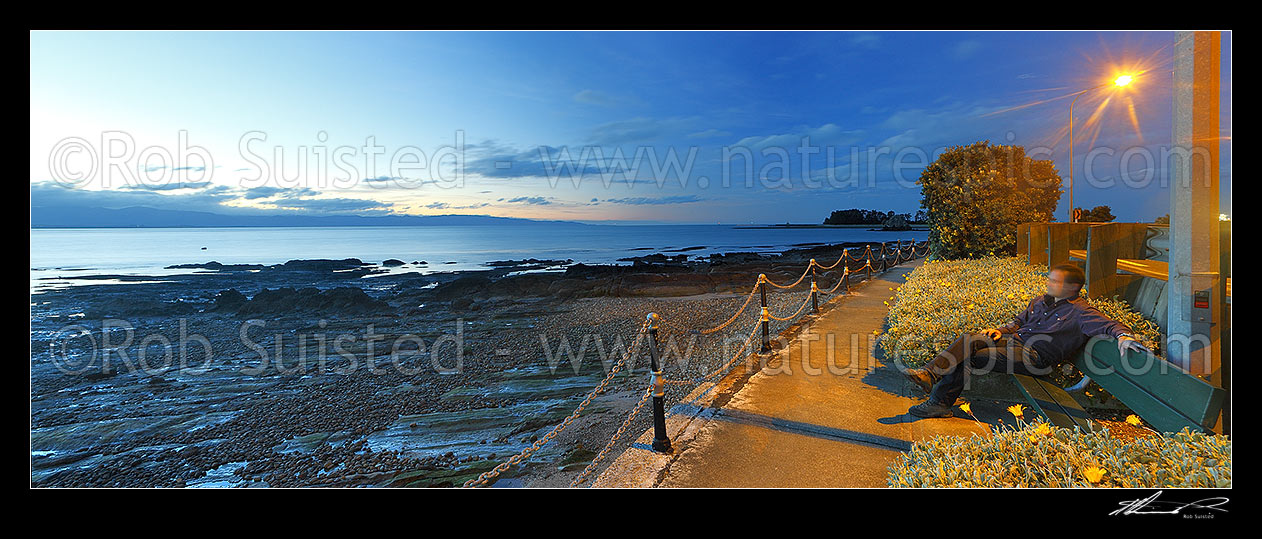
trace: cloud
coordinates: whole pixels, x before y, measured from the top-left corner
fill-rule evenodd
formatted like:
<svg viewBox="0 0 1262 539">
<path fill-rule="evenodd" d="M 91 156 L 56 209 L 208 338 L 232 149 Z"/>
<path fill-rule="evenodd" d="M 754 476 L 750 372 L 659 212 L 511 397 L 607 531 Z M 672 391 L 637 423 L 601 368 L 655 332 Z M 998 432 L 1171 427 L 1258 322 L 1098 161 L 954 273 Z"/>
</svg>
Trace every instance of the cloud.
<svg viewBox="0 0 1262 539">
<path fill-rule="evenodd" d="M 291 212 L 298 211 L 310 213 L 384 213 L 394 204 L 365 199 L 343 198 L 310 198 L 321 194 L 316 190 L 304 187 L 288 189 L 269 186 L 241 189 L 225 185 L 215 185 L 173 193 L 167 190 L 125 189 L 87 190 L 67 188 L 53 182 L 30 183 L 31 207 L 47 207 L 60 206 L 116 209 L 132 207 L 147 207 L 174 210 L 197 211 L 231 215 L 260 215 L 275 214 L 277 210 L 254 206 L 245 207 L 229 204 L 235 201 L 280 198 L 265 203 Z"/>
<path fill-rule="evenodd" d="M 704 199 L 695 195 L 678 195 L 653 198 L 647 197 L 632 197 L 609 199 L 605 199 L 603 202 L 615 204 L 634 205 L 654 205 L 683 204 L 703 201 Z M 592 199 L 593 203 L 597 199 Z"/>
<path fill-rule="evenodd" d="M 533 205 L 549 205 L 553 203 L 550 197 L 543 197 L 539 196 L 529 197 L 524 196 L 520 197 L 517 197 L 505 200 L 499 199 L 509 203 L 519 203 Z"/>
<path fill-rule="evenodd" d="M 456 209 L 474 209 L 489 206 L 491 203 L 482 203 L 466 205 L 455 205 L 445 202 L 433 202 L 422 206 L 428 209 L 439 209 L 443 210 Z"/>
<path fill-rule="evenodd" d="M 392 203 L 364 199 L 350 198 L 294 198 L 276 201 L 271 204 L 281 208 L 304 211 L 310 213 L 339 213 L 358 212 L 381 213 L 393 207 Z"/>
<path fill-rule="evenodd" d="M 607 106 L 616 104 L 618 100 L 605 93 L 589 89 L 584 89 L 573 96 L 573 100 L 579 103 L 592 105 Z"/>
<path fill-rule="evenodd" d="M 714 128 L 694 133 L 688 135 L 688 138 L 700 138 L 723 137 L 731 136 L 731 132 L 714 129 Z"/>
<path fill-rule="evenodd" d="M 152 165 L 144 167 L 144 172 L 155 172 L 161 170 L 168 169 L 172 171 L 191 171 L 204 172 L 206 167 L 204 166 L 192 166 L 170 167 L 167 165 Z M 214 168 L 220 168 L 218 165 Z"/>
<path fill-rule="evenodd" d="M 850 42 L 851 44 L 857 46 L 870 49 L 880 48 L 881 42 L 881 36 L 878 34 L 870 32 L 855 32 L 851 35 Z"/>
<path fill-rule="evenodd" d="M 208 181 L 196 182 L 187 182 L 173 181 L 159 184 L 148 184 L 143 182 L 139 182 L 135 184 L 128 184 L 121 187 L 122 189 L 133 190 L 168 191 L 182 189 L 200 189 L 208 186 L 212 183 Z"/>
<path fill-rule="evenodd" d="M 996 135 L 994 122 L 985 120 L 985 116 L 1001 108 L 955 102 L 935 109 L 916 108 L 900 110 L 893 113 L 881 123 L 882 127 L 896 132 L 878 145 L 902 147 L 913 146 L 924 148 L 955 145 L 972 142 Z"/>
<path fill-rule="evenodd" d="M 953 56 L 958 60 L 966 60 L 982 49 L 982 42 L 975 40 L 965 40 L 957 43 L 952 49 Z"/>
<path fill-rule="evenodd" d="M 581 145 L 540 145 L 532 148 L 520 149 L 489 140 L 466 146 L 465 172 L 491 178 L 527 178 L 531 177 L 566 178 L 626 174 L 636 162 L 637 149 L 623 151 L 621 159 L 616 157 L 618 150 L 625 145 L 635 143 L 656 143 L 668 136 L 682 137 L 696 121 L 696 117 L 656 119 L 641 117 L 601 124 L 592 128 L 586 142 Z M 692 134 L 696 137 L 731 135 L 725 132 L 712 129 Z M 681 149 L 679 153 L 687 153 L 687 149 Z"/>
<path fill-rule="evenodd" d="M 600 176 L 601 170 L 594 164 L 602 164 L 591 155 L 584 155 L 582 147 L 572 150 L 567 147 L 540 146 L 534 149 L 520 151 L 499 145 L 493 141 L 487 141 L 477 145 L 467 145 L 466 152 L 477 156 L 466 161 L 465 172 L 493 178 L 566 177 L 582 175 Z"/>
<path fill-rule="evenodd" d="M 593 143 L 614 145 L 655 140 L 665 133 L 666 122 L 659 121 L 648 118 L 639 117 L 626 120 L 604 123 L 593 128 L 590 138 Z"/>
<path fill-rule="evenodd" d="M 220 211 L 226 207 L 220 204 L 239 197 L 226 186 L 219 185 L 201 189 L 192 189 L 183 192 L 171 193 L 165 190 L 135 189 L 121 189 L 95 190 L 66 188 L 54 182 L 38 182 L 30 184 L 30 206 L 61 206 L 98 207 L 112 209 L 139 206 L 153 207 L 167 209 L 201 211 Z"/>
<path fill-rule="evenodd" d="M 320 194 L 316 190 L 304 187 L 300 188 L 285 188 L 269 186 L 261 186 L 247 189 L 240 197 L 246 200 L 254 200 L 279 196 L 283 198 L 291 198 L 305 196 L 314 196 Z"/>
<path fill-rule="evenodd" d="M 746 137 L 737 142 L 734 146 L 744 146 L 752 149 L 777 148 L 791 149 L 800 147 L 809 139 L 810 144 L 816 146 L 844 144 L 856 142 L 859 138 L 861 131 L 855 130 L 848 131 L 835 124 L 829 123 L 815 128 L 804 127 L 792 133 Z"/>
</svg>

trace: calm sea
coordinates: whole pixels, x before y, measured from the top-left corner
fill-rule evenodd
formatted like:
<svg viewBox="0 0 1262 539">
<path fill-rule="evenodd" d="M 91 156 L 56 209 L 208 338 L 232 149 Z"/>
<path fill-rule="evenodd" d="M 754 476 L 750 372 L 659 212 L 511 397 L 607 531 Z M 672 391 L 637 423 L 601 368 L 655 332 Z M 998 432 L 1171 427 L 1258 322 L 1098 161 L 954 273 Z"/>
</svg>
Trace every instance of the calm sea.
<svg viewBox="0 0 1262 539">
<path fill-rule="evenodd" d="M 613 263 L 619 258 L 697 247 L 684 252 L 691 258 L 712 253 L 744 251 L 777 252 L 803 244 L 860 241 L 926 240 L 927 232 L 883 232 L 857 228 L 741 228 L 725 225 L 586 225 L 562 223 L 536 223 L 521 225 L 378 227 L 177 228 L 91 229 L 31 229 L 31 284 L 50 283 L 48 276 L 73 286 L 73 277 L 96 274 L 167 275 L 181 271 L 162 269 L 171 265 L 216 261 L 226 264 L 274 264 L 296 259 L 331 259 L 356 258 L 376 264 L 392 257 L 407 262 L 426 260 L 428 268 L 407 267 L 397 270 L 426 272 L 483 269 L 488 261 L 531 258 L 571 260 L 588 263 Z"/>
</svg>

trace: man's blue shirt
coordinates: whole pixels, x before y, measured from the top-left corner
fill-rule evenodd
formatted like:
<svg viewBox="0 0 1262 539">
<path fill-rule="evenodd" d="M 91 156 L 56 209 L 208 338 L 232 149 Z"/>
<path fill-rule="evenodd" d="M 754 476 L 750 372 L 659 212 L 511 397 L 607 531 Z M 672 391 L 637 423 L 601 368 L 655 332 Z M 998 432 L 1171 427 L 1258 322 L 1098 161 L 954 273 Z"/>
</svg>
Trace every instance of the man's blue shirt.
<svg viewBox="0 0 1262 539">
<path fill-rule="evenodd" d="M 1131 333 L 1127 326 L 1108 317 L 1091 305 L 1079 295 L 1057 300 L 1047 294 L 1032 299 L 1027 308 L 1017 315 L 1012 322 L 998 329 L 1005 334 L 1013 334 L 1018 341 L 1035 351 L 1042 362 L 1049 365 L 1056 364 L 1071 358 L 1073 354 L 1078 353 L 1090 338 L 1100 335 L 1107 335 L 1114 338 Z"/>
</svg>

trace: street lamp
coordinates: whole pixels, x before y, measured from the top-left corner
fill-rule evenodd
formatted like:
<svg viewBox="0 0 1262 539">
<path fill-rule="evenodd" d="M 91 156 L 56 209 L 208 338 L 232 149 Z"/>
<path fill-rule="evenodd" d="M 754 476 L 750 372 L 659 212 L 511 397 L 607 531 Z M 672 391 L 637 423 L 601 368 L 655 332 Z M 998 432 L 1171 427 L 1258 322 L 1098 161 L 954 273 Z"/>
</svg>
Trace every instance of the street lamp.
<svg viewBox="0 0 1262 539">
<path fill-rule="evenodd" d="M 1118 87 L 1124 87 L 1128 85 L 1134 80 L 1133 76 L 1124 74 L 1119 76 L 1109 83 L 1102 84 L 1076 93 L 1069 107 L 1069 219 L 1071 223 L 1076 221 L 1074 213 L 1073 192 L 1073 106 L 1077 98 L 1091 91 L 1111 85 Z"/>
</svg>

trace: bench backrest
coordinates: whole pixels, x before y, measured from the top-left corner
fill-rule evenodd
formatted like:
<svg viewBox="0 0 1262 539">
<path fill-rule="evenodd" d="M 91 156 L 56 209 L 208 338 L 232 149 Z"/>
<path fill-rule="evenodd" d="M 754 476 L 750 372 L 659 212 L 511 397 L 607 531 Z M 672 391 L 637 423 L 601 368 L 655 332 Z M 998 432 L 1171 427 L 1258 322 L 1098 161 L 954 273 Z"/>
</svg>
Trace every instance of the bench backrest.
<svg viewBox="0 0 1262 539">
<path fill-rule="evenodd" d="M 1079 369 L 1160 432 L 1176 432 L 1186 427 L 1202 431 L 1211 431 L 1224 402 L 1225 391 L 1206 382 L 1171 363 L 1143 352 L 1128 351 L 1125 357 L 1119 356 L 1116 341 L 1110 339 L 1093 339 L 1074 363 Z"/>
</svg>

